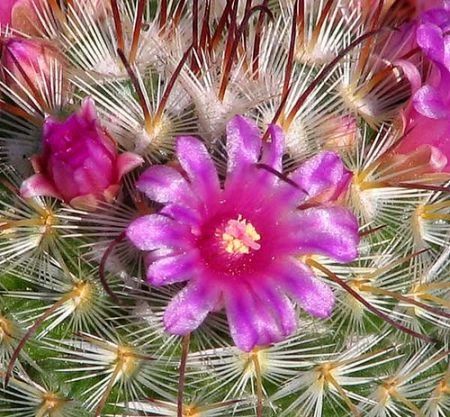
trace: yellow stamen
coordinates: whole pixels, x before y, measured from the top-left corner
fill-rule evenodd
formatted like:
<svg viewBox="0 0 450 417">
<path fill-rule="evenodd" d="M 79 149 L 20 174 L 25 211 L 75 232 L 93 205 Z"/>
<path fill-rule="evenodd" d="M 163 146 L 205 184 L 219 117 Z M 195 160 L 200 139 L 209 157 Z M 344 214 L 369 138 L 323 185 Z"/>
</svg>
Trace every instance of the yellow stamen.
<svg viewBox="0 0 450 417">
<path fill-rule="evenodd" d="M 225 231 L 222 235 L 222 239 L 225 244 L 225 251 L 231 254 L 249 254 L 250 249 L 257 250 L 261 247 L 257 242 L 262 238 L 257 232 L 254 226 L 250 223 L 249 223 L 239 215 L 237 220 L 233 219 L 228 221 Z"/>
</svg>

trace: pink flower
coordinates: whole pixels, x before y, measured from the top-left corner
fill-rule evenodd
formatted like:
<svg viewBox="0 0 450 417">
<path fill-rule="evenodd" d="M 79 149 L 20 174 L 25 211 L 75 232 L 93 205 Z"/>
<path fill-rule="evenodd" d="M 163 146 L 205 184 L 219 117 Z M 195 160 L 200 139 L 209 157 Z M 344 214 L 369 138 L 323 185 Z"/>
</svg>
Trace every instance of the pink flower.
<svg viewBox="0 0 450 417">
<path fill-rule="evenodd" d="M 396 165 L 398 170 L 402 170 L 409 173 L 404 179 L 416 178 L 424 174 L 443 171 L 450 172 L 450 40 L 447 35 L 450 28 L 450 8 L 438 8 L 423 12 L 410 28 L 413 32 L 416 45 L 421 51 L 426 61 L 427 75 L 423 83 L 418 69 L 410 66 L 410 71 L 406 70 L 414 92 L 413 97 L 404 117 L 404 136 L 395 150 L 396 157 L 388 162 Z M 439 5 L 443 7 L 450 3 L 442 1 Z"/>
<path fill-rule="evenodd" d="M 39 19 L 35 11 L 40 9 L 42 6 L 42 0 L 0 0 L 0 25 L 3 27 L 8 26 L 20 32 L 27 34 L 38 34 Z"/>
<path fill-rule="evenodd" d="M 2 66 L 1 75 L 5 83 L 20 96 L 26 96 L 25 92 L 42 95 L 55 83 L 52 79 L 52 70 L 55 71 L 56 64 L 61 64 L 61 57 L 57 49 L 47 42 L 40 40 L 35 40 L 12 37 L 4 40 L 2 47 L 2 51 L 1 62 Z"/>
<path fill-rule="evenodd" d="M 140 217 L 129 225 L 126 234 L 136 247 L 150 254 L 147 278 L 155 287 L 188 280 L 187 286 L 169 303 L 164 316 L 165 327 L 170 333 L 183 335 L 197 328 L 210 311 L 225 307 L 232 337 L 239 348 L 247 352 L 257 345 L 266 345 L 282 340 L 296 329 L 297 322 L 293 299 L 310 315 L 323 318 L 330 316 L 334 303 L 333 293 L 299 257 L 303 255 L 322 254 L 340 262 L 348 262 L 355 259 L 359 240 L 357 220 L 347 208 L 327 203 L 308 204 L 319 196 L 335 194 L 347 179 L 347 171 L 338 155 L 325 151 L 307 161 L 287 177 L 281 173 L 284 142 L 284 135 L 278 126 L 270 126 L 271 140 L 263 143 L 258 128 L 247 119 L 237 116 L 227 126 L 228 168 L 226 178 L 222 184 L 210 155 L 200 140 L 190 137 L 178 137 L 176 151 L 183 172 L 167 166 L 154 166 L 145 171 L 136 186 L 151 199 L 165 205 L 159 213 Z"/>
<path fill-rule="evenodd" d="M 395 149 L 396 156 L 390 163 L 395 164 L 397 170 L 408 170 L 409 174 L 407 179 L 416 178 L 424 174 L 439 172 L 450 172 L 450 120 L 446 118 L 442 119 L 435 119 L 427 117 L 413 110 L 408 110 L 405 122 L 406 122 L 405 133 L 399 144 Z"/>
<path fill-rule="evenodd" d="M 21 188 L 21 195 L 26 198 L 37 196 L 52 196 L 63 200 L 73 206 L 80 207 L 95 207 L 95 203 L 99 200 L 110 201 L 118 194 L 120 181 L 123 175 L 129 172 L 143 162 L 141 157 L 132 153 L 125 153 L 118 155 L 115 143 L 101 126 L 98 121 L 94 103 L 91 99 L 86 99 L 78 112 L 72 115 L 66 120 L 62 122 L 49 118 L 45 121 L 43 132 L 43 151 L 41 155 L 34 157 L 33 164 L 36 174 L 24 181 Z"/>
<path fill-rule="evenodd" d="M 440 8 L 449 8 L 450 10 L 450 1 L 448 0 L 415 0 L 416 5 L 418 12 L 421 12 L 433 9 Z"/>
<path fill-rule="evenodd" d="M 450 48 L 450 41 L 447 34 L 450 29 L 450 10 L 442 9 L 433 9 L 421 15 L 417 24 L 416 33 L 416 40 L 417 44 L 429 62 L 430 68 L 429 74 L 425 82 L 415 93 L 413 99 L 413 105 L 416 111 L 429 118 L 437 119 L 450 118 Z"/>
</svg>

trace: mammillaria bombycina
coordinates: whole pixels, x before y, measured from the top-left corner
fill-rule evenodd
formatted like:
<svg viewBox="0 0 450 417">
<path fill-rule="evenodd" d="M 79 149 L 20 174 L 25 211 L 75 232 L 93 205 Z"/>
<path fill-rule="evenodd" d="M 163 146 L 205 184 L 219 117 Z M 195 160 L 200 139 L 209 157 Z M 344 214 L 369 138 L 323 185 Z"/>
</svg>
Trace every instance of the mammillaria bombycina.
<svg viewBox="0 0 450 417">
<path fill-rule="evenodd" d="M 43 153 L 33 158 L 33 164 L 36 174 L 29 178 L 22 184 L 21 191 L 22 196 L 26 198 L 37 196 L 50 196 L 58 198 L 75 207 L 95 207 L 97 201 L 112 201 L 119 191 L 119 185 L 121 177 L 144 162 L 142 158 L 130 152 L 118 154 L 116 145 L 112 139 L 99 123 L 94 104 L 91 100 L 86 99 L 79 110 L 62 122 L 49 118 L 45 121 L 43 129 Z"/>
<path fill-rule="evenodd" d="M 113 416 L 230 417 L 443 417 L 449 415 L 450 275 L 449 62 L 450 0 L 0 0 L 0 270 L 0 417 L 108 417 Z"/>
<path fill-rule="evenodd" d="M 151 199 L 166 205 L 160 212 L 138 218 L 127 229 L 127 237 L 141 250 L 161 252 L 159 256 L 154 254 L 147 271 L 147 278 L 151 284 L 159 286 L 182 281 L 190 281 L 168 306 L 164 318 L 166 329 L 171 333 L 184 335 L 196 329 L 203 321 L 208 313 L 224 305 L 233 339 L 239 348 L 248 352 L 257 345 L 268 345 L 283 340 L 296 329 L 296 313 L 287 293 L 306 311 L 313 316 L 325 318 L 331 314 L 334 298 L 331 289 L 314 275 L 311 269 L 297 257 L 317 254 L 326 255 L 340 262 L 350 262 L 356 258 L 359 239 L 357 218 L 346 208 L 324 203 L 317 206 L 302 208 L 321 194 L 341 188 L 342 182 L 346 182 L 347 173 L 340 158 L 332 152 L 320 153 L 300 166 L 284 180 L 273 173 L 281 171 L 285 136 L 278 126 L 270 126 L 270 140 L 263 143 L 258 127 L 245 118 L 237 116 L 229 122 L 227 129 L 227 175 L 222 188 L 215 166 L 204 145 L 197 138 L 181 137 L 177 140 L 177 156 L 184 173 L 167 166 L 154 166 L 145 171 L 136 186 Z"/>
</svg>

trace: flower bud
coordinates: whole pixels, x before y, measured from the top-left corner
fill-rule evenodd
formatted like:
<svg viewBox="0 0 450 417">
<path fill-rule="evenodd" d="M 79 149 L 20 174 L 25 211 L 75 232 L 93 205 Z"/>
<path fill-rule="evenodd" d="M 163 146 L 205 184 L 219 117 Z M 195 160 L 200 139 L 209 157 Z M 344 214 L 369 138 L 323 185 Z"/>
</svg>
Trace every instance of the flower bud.
<svg viewBox="0 0 450 417">
<path fill-rule="evenodd" d="M 15 93 L 22 97 L 32 96 L 38 100 L 53 89 L 57 82 L 51 78 L 56 77 L 57 73 L 56 68 L 62 64 L 61 57 L 58 50 L 47 42 L 35 39 L 27 39 L 11 37 L 7 39 L 3 42 L 2 49 L 1 65 L 2 69 L 1 78 Z M 66 88 L 62 88 L 63 95 Z"/>
<path fill-rule="evenodd" d="M 114 142 L 98 121 L 94 102 L 90 99 L 85 99 L 79 111 L 62 122 L 49 118 L 45 121 L 43 133 L 43 150 L 41 154 L 33 158 L 33 164 L 36 174 L 24 181 L 21 188 L 21 193 L 24 198 L 30 198 L 36 196 L 52 196 L 60 199 L 75 207 L 94 208 L 98 201 L 112 201 L 117 195 L 121 178 L 143 162 L 141 157 L 129 152 L 119 155 Z"/>
</svg>

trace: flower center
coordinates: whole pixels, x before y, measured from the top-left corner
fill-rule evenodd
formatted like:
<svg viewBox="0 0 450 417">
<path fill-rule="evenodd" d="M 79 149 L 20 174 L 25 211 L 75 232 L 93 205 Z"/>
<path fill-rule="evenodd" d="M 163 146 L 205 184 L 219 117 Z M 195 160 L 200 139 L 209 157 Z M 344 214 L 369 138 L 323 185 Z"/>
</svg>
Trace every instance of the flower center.
<svg viewBox="0 0 450 417">
<path fill-rule="evenodd" d="M 237 220 L 235 219 L 231 219 L 227 222 L 222 238 L 227 253 L 234 254 L 248 254 L 251 249 L 256 250 L 260 249 L 260 244 L 257 243 L 261 238 L 253 225 L 239 215 Z"/>
</svg>

